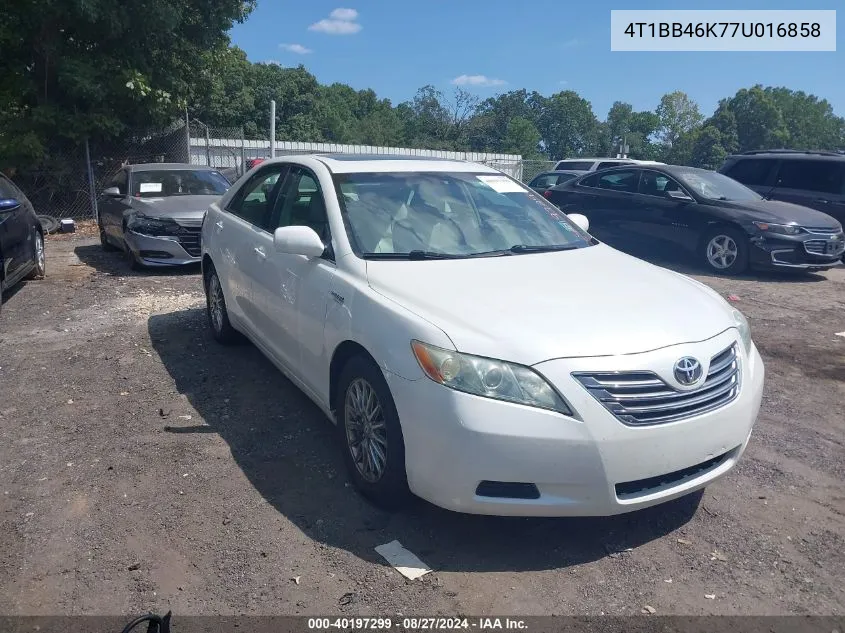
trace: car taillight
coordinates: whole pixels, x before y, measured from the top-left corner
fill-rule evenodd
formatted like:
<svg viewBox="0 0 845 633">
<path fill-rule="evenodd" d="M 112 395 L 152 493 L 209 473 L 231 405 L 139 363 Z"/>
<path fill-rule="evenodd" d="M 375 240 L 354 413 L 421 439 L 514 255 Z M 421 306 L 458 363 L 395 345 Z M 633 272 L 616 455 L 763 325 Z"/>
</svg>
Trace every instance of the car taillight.
<svg viewBox="0 0 845 633">
<path fill-rule="evenodd" d="M 544 190 L 543 195 L 545 198 L 550 199 L 551 199 L 551 191 L 549 190 Z"/>
</svg>

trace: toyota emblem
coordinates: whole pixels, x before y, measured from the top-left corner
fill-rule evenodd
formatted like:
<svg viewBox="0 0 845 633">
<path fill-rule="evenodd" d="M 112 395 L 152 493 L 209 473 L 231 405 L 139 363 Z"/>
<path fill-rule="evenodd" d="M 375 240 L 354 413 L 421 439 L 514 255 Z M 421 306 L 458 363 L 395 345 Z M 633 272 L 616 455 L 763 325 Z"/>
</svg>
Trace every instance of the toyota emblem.
<svg viewBox="0 0 845 633">
<path fill-rule="evenodd" d="M 683 357 L 676 362 L 674 366 L 674 376 L 678 383 L 685 386 L 690 386 L 695 384 L 702 376 L 702 367 L 700 362 L 696 359 L 692 357 Z"/>
</svg>

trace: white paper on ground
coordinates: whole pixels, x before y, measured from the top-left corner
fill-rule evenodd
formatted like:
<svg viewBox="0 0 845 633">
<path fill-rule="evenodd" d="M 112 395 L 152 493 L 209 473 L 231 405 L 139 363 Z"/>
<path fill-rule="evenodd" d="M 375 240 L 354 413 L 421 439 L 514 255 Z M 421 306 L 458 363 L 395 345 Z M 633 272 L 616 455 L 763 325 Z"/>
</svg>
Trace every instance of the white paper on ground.
<svg viewBox="0 0 845 633">
<path fill-rule="evenodd" d="M 404 548 L 397 539 L 392 542 L 375 547 L 376 552 L 384 558 L 400 573 L 408 579 L 414 580 L 432 571 L 429 567 L 410 551 Z"/>
<path fill-rule="evenodd" d="M 521 193 L 525 193 L 525 191 L 518 183 L 503 175 L 478 175 L 477 179 L 499 193 L 509 193 L 514 192 Z"/>
<path fill-rule="evenodd" d="M 845 337 L 845 331 L 839 333 L 835 333 L 836 336 Z"/>
<path fill-rule="evenodd" d="M 162 183 L 140 183 L 139 193 L 160 193 L 162 190 Z"/>
</svg>

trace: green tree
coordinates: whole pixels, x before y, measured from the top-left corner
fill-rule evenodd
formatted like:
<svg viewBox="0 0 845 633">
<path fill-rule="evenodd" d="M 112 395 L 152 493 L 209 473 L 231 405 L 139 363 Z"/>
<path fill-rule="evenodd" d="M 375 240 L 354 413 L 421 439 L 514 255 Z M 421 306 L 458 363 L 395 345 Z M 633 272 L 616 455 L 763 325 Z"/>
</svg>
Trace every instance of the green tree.
<svg viewBox="0 0 845 633">
<path fill-rule="evenodd" d="M 749 89 L 741 89 L 730 99 L 725 103 L 725 107 L 731 112 L 736 123 L 737 147 L 738 151 L 746 151 L 758 149 L 781 148 L 788 144 L 789 132 L 784 121 L 783 116 L 775 100 L 763 90 L 761 86 L 757 85 Z"/>
<path fill-rule="evenodd" d="M 845 119 L 835 115 L 832 106 L 827 100 L 799 91 L 793 91 L 784 87 L 768 87 L 763 90 L 772 100 L 780 112 L 785 128 L 788 133 L 788 146 L 797 149 L 824 150 L 838 149 L 845 145 Z"/>
<path fill-rule="evenodd" d="M 685 93 L 681 91 L 674 91 L 663 96 L 656 110 L 656 114 L 659 120 L 658 137 L 667 151 L 678 141 L 681 135 L 689 133 L 702 123 L 703 118 L 696 103 Z"/>
<path fill-rule="evenodd" d="M 599 145 L 599 123 L 594 114 L 590 103 L 573 91 L 562 91 L 546 99 L 539 117 L 538 126 L 544 144 L 549 154 L 553 159 L 557 159 L 575 155 L 595 153 Z"/>
<path fill-rule="evenodd" d="M 540 134 L 533 122 L 528 119 L 520 117 L 515 117 L 509 121 L 504 138 L 501 144 L 501 152 L 521 155 L 526 160 L 538 160 L 544 158 L 539 149 L 541 138 Z"/>
<path fill-rule="evenodd" d="M 164 123 L 180 111 L 192 95 L 208 52 L 228 43 L 227 33 L 235 21 L 242 21 L 252 9 L 255 0 L 148 0 L 128 3 L 117 0 L 6 0 L 0 27 L 0 74 L 3 86 L 0 92 L 0 164 L 38 161 L 43 154 L 47 139 L 66 139 L 74 143 L 83 138 L 115 135 L 128 127 Z"/>
</svg>

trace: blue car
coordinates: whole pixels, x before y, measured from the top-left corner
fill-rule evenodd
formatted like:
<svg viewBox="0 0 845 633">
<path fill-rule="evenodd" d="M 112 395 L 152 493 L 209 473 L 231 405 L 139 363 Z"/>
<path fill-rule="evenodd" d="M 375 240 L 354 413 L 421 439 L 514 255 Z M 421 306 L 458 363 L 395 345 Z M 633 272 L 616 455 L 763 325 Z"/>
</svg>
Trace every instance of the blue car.
<svg viewBox="0 0 845 633">
<path fill-rule="evenodd" d="M 43 230 L 32 205 L 21 190 L 2 174 L 0 174 L 0 310 L 2 310 L 2 293 L 24 278 L 39 278 L 45 276 L 46 266 Z"/>
</svg>

